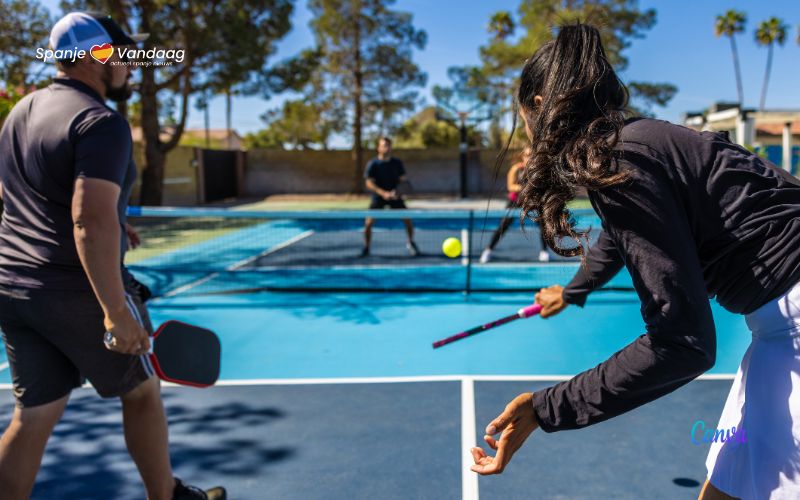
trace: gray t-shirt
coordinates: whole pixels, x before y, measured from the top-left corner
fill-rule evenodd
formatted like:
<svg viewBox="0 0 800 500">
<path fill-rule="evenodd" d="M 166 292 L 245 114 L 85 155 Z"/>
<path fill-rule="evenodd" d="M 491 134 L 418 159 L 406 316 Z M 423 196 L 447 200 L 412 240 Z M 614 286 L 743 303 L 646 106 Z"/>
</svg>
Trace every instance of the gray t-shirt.
<svg viewBox="0 0 800 500">
<path fill-rule="evenodd" d="M 105 105 L 100 95 L 84 83 L 66 78 L 56 78 L 50 86 L 35 92 L 21 100 L 10 113 L 0 133 L 0 180 L 3 190 L 4 210 L 0 224 L 0 285 L 29 288 L 45 288 L 53 290 L 89 290 L 90 285 L 79 259 L 74 241 L 71 208 L 75 179 L 79 177 L 103 179 L 119 185 L 121 190 L 118 206 L 119 221 L 122 227 L 121 258 L 127 246 L 124 228 L 126 206 L 136 177 L 136 167 L 132 158 L 132 139 L 128 123 L 119 113 Z"/>
</svg>

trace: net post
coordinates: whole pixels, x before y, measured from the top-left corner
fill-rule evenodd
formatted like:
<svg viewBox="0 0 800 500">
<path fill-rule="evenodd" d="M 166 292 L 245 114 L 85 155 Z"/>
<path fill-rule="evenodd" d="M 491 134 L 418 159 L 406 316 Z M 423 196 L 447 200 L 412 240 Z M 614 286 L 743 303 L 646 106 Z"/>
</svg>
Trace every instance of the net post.
<svg viewBox="0 0 800 500">
<path fill-rule="evenodd" d="M 462 249 L 461 254 L 461 264 L 466 267 L 468 263 L 468 259 L 470 244 L 470 229 L 465 227 L 461 229 L 461 245 Z"/>
<path fill-rule="evenodd" d="M 471 243 L 474 226 L 474 210 L 469 210 L 469 216 L 468 223 L 466 249 L 466 281 L 465 294 L 469 295 L 471 290 L 471 275 L 472 253 Z"/>
</svg>

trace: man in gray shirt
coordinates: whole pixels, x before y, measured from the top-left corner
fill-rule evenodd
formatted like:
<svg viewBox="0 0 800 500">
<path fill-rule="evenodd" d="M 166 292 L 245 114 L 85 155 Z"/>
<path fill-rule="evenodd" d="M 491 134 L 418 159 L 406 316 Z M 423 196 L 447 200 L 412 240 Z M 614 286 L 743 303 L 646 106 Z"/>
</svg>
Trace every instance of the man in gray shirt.
<svg viewBox="0 0 800 500">
<path fill-rule="evenodd" d="M 100 396 L 121 398 L 126 442 L 151 499 L 225 499 L 225 490 L 219 487 L 205 492 L 173 478 L 168 448 L 167 424 L 160 395 L 160 386 L 147 357 L 152 329 L 143 301 L 121 264 L 127 247 L 125 210 L 137 172 L 132 159 L 132 134 L 125 118 L 104 104 L 105 99 L 124 101 L 132 94 L 128 81 L 132 72 L 114 49 L 107 61 L 89 56 L 90 48 L 109 43 L 115 48 L 136 43 L 108 17 L 72 12 L 55 24 L 49 40 L 53 49 L 84 49 L 86 56 L 74 61 L 58 61 L 59 72 L 52 85 L 23 98 L 12 110 L 0 134 L 0 180 L 5 208 L 0 225 L 0 325 L 10 364 L 17 407 L 0 443 L 0 490 L 4 498 L 29 498 L 48 438 L 66 406 L 71 391 L 88 378 Z M 111 332 L 111 341 L 104 345 L 104 332 Z"/>
</svg>

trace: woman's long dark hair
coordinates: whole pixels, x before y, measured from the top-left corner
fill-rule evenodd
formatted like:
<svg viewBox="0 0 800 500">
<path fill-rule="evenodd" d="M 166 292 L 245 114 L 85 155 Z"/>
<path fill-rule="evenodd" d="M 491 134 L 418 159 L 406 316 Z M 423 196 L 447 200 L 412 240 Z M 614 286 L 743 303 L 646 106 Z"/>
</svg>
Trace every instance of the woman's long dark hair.
<svg viewBox="0 0 800 500">
<path fill-rule="evenodd" d="M 595 190 L 622 182 L 626 177 L 625 172 L 611 172 L 613 151 L 625 121 L 628 92 L 615 73 L 605 54 L 599 31 L 592 25 L 574 24 L 561 27 L 556 39 L 547 43 L 537 50 L 524 66 L 516 101 L 527 125 L 532 140 L 525 156 L 525 167 L 520 198 L 523 216 L 532 218 L 539 224 L 545 240 L 552 250 L 562 256 L 584 255 L 583 243 L 588 241 L 588 232 L 575 229 L 575 222 L 567 208 L 567 203 L 574 198 L 579 187 Z M 558 244 L 563 237 L 574 239 L 578 246 L 563 247 Z M 537 104 L 536 96 L 541 96 L 541 103 Z"/>
</svg>

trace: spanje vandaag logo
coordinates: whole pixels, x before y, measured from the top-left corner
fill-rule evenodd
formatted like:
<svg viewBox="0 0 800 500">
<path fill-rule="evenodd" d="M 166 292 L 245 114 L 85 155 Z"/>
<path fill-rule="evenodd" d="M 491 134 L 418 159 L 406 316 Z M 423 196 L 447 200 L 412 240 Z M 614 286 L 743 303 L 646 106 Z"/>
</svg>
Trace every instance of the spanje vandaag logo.
<svg viewBox="0 0 800 500">
<path fill-rule="evenodd" d="M 110 43 L 106 43 L 102 45 L 93 45 L 90 50 L 91 56 L 100 63 L 104 64 L 112 57 L 113 53 L 113 48 Z"/>
<path fill-rule="evenodd" d="M 109 64 L 118 65 L 141 66 L 170 66 L 176 63 L 182 63 L 185 58 L 185 49 L 167 49 L 155 47 L 147 49 L 139 49 L 127 47 L 113 47 L 109 42 L 101 45 L 93 45 L 89 51 L 88 55 L 102 64 L 106 64 L 113 56 L 116 49 L 118 60 L 113 61 Z M 69 49 L 51 49 L 37 48 L 35 58 L 46 62 L 60 60 L 74 62 L 87 56 L 87 50 L 75 48 Z"/>
</svg>

